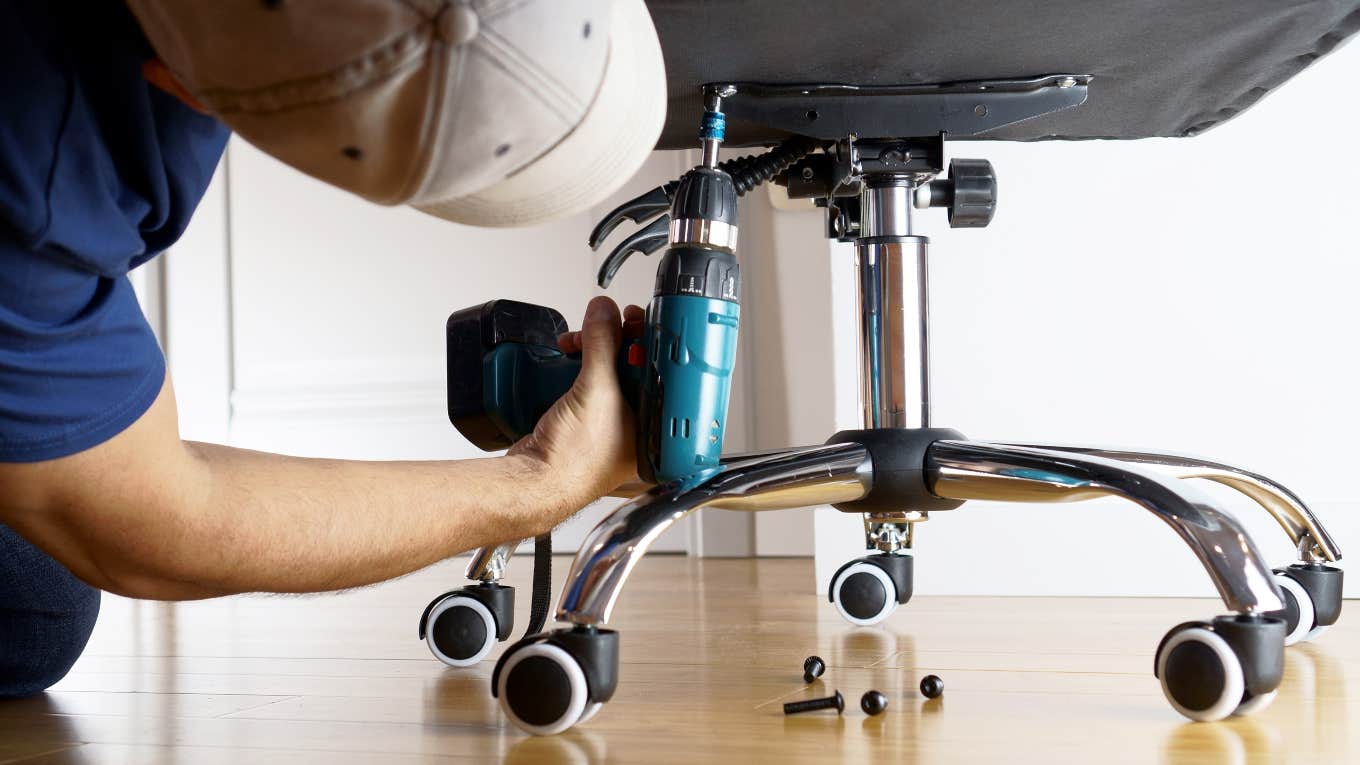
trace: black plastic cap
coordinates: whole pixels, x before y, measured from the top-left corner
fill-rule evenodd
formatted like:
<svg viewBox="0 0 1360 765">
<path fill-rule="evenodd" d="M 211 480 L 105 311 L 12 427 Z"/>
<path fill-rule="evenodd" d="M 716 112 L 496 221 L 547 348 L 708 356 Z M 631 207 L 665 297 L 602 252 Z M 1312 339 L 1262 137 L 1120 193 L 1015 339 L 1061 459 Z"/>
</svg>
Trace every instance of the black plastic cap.
<svg viewBox="0 0 1360 765">
<path fill-rule="evenodd" d="M 938 698 L 944 692 L 944 684 L 942 680 L 939 676 L 932 674 L 928 674 L 920 680 L 919 689 L 923 696 L 931 699 Z"/>
<path fill-rule="evenodd" d="M 886 709 L 887 703 L 886 695 L 876 690 L 870 690 L 863 694 L 860 703 L 861 709 L 868 715 L 875 716 L 881 713 Z"/>
</svg>

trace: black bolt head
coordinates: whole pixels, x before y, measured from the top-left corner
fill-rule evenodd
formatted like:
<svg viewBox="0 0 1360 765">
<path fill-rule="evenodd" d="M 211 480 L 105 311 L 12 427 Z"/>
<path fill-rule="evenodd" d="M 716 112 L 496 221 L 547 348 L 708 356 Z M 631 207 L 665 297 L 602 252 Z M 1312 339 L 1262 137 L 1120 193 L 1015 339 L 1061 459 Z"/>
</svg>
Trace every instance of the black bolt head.
<svg viewBox="0 0 1360 765">
<path fill-rule="evenodd" d="M 805 683 L 811 683 L 825 672 L 825 663 L 820 657 L 813 655 L 806 658 L 803 665 L 804 671 L 804 679 Z"/>
<path fill-rule="evenodd" d="M 934 674 L 930 674 L 922 678 L 919 688 L 922 694 L 926 697 L 932 699 L 939 697 L 943 692 L 944 688 L 944 684 L 941 678 Z"/>
<path fill-rule="evenodd" d="M 835 703 L 835 707 L 838 713 L 839 714 L 843 713 L 844 707 L 844 700 L 840 691 L 836 690 L 834 695 Z"/>
<path fill-rule="evenodd" d="M 875 716 L 883 712 L 886 708 L 887 704 L 887 700 L 884 694 L 876 690 L 870 690 L 863 694 L 860 704 L 862 710 L 867 714 L 871 716 Z"/>
</svg>

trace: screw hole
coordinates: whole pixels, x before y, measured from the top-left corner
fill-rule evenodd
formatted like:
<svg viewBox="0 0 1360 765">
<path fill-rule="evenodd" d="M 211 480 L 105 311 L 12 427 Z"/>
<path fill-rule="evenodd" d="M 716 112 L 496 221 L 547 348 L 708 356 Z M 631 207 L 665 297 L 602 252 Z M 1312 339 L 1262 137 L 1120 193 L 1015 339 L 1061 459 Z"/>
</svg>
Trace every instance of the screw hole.
<svg viewBox="0 0 1360 765">
<path fill-rule="evenodd" d="M 988 111 L 985 105 L 980 104 L 975 106 L 974 111 L 975 116 L 980 117 L 986 116 Z"/>
<path fill-rule="evenodd" d="M 283 4 L 283 0 L 261 0 L 263 7 L 268 10 L 278 10 Z"/>
<path fill-rule="evenodd" d="M 497 147 L 494 152 L 496 157 L 501 157 L 505 155 L 510 149 L 512 145 L 508 144 L 502 144 Z"/>
<path fill-rule="evenodd" d="M 819 116 L 817 110 L 813 109 L 809 109 L 806 113 L 806 117 L 808 121 L 816 121 Z"/>
<path fill-rule="evenodd" d="M 363 154 L 362 150 L 354 146 L 346 146 L 341 149 L 341 153 L 346 157 L 352 160 L 357 160 L 361 158 Z"/>
<path fill-rule="evenodd" d="M 591 25 L 589 21 L 584 23 L 583 30 L 583 38 L 589 38 L 591 33 Z"/>
</svg>

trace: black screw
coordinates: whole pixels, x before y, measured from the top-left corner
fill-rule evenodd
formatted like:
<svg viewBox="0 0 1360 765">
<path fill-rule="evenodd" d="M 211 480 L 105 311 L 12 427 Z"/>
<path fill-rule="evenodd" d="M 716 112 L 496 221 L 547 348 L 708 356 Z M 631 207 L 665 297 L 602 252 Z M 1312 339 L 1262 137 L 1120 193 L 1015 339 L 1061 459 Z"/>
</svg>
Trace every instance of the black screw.
<svg viewBox="0 0 1360 765">
<path fill-rule="evenodd" d="M 821 676 L 825 670 L 825 663 L 819 656 L 813 655 L 806 658 L 803 665 L 804 671 L 804 679 L 805 683 L 810 683 Z"/>
<path fill-rule="evenodd" d="M 934 674 L 930 674 L 921 679 L 920 686 L 920 691 L 925 697 L 933 699 L 939 697 L 943 692 L 944 688 L 944 684 L 941 678 Z"/>
<path fill-rule="evenodd" d="M 837 690 L 833 696 L 817 699 L 784 703 L 783 708 L 786 715 L 834 708 L 838 714 L 842 713 L 844 708 L 844 700 L 842 694 Z"/>
<path fill-rule="evenodd" d="M 860 704 L 862 710 L 867 714 L 871 716 L 877 715 L 883 712 L 887 705 L 887 700 L 884 694 L 876 690 L 870 690 L 863 694 Z"/>
</svg>

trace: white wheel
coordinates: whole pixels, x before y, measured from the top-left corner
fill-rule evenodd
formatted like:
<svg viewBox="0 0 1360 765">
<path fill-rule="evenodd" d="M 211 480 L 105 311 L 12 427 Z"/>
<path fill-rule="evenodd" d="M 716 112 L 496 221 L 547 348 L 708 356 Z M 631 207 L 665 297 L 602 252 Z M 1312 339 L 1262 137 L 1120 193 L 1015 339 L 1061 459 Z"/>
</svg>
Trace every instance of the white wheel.
<svg viewBox="0 0 1360 765">
<path fill-rule="evenodd" d="M 1236 655 L 1221 636 L 1204 627 L 1188 627 L 1170 636 L 1161 647 L 1156 660 L 1157 672 L 1163 692 L 1172 707 L 1184 716 L 1194 721 L 1216 721 L 1228 717 L 1241 705 L 1245 687 L 1242 667 Z"/>
<path fill-rule="evenodd" d="M 465 667 L 475 665 L 487 656 L 497 641 L 497 629 L 494 617 L 486 606 L 476 599 L 462 595 L 450 595 L 435 605 L 428 617 L 426 629 L 426 642 L 432 654 L 442 662 L 452 667 Z"/>
<path fill-rule="evenodd" d="M 1310 642 L 1317 639 L 1327 632 L 1330 626 L 1331 625 L 1318 625 L 1311 630 L 1302 638 L 1303 642 Z"/>
<path fill-rule="evenodd" d="M 535 643 L 514 652 L 501 669 L 497 691 L 501 708 L 510 720 L 523 730 L 534 735 L 554 735 L 570 728 L 583 718 L 586 711 L 588 688 L 584 673 L 577 661 L 564 649 L 548 643 Z"/>
<path fill-rule="evenodd" d="M 860 560 L 839 572 L 832 586 L 832 601 L 840 615 L 848 622 L 860 626 L 870 626 L 883 621 L 895 611 L 898 605 L 896 588 L 888 574 L 881 567 Z"/>
<path fill-rule="evenodd" d="M 1253 714 L 1262 710 L 1270 706 L 1278 695 L 1278 688 L 1268 693 L 1254 697 L 1240 704 L 1232 714 L 1235 716 L 1245 716 Z"/>
<path fill-rule="evenodd" d="M 604 706 L 604 702 L 592 702 L 587 704 L 584 711 L 576 724 L 579 725 L 586 723 L 595 717 Z"/>
<path fill-rule="evenodd" d="M 1315 626 L 1315 609 L 1311 597 L 1305 588 L 1297 581 L 1288 575 L 1276 573 L 1274 577 L 1276 582 L 1287 595 L 1291 596 L 1296 605 L 1298 619 L 1286 636 L 1284 642 L 1284 646 L 1291 646 L 1306 639 Z"/>
</svg>

